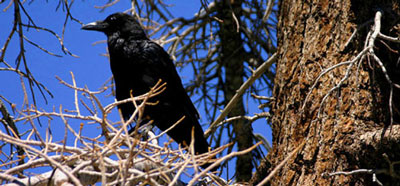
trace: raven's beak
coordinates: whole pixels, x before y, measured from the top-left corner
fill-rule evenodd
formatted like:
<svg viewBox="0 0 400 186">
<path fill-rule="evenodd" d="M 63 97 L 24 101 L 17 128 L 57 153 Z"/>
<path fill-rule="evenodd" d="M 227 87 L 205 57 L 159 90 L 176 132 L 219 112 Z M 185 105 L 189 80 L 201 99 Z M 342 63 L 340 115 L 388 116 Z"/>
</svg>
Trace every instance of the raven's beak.
<svg viewBox="0 0 400 186">
<path fill-rule="evenodd" d="M 81 29 L 88 30 L 102 31 L 106 31 L 105 30 L 108 26 L 108 24 L 102 21 L 98 21 L 90 23 L 89 23 L 85 25 L 82 26 Z"/>
</svg>

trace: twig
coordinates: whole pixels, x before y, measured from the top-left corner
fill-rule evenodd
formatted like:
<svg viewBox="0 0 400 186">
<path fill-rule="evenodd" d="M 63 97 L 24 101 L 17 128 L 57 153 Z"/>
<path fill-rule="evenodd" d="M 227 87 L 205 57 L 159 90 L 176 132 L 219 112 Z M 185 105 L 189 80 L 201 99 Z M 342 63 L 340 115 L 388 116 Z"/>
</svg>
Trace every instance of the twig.
<svg viewBox="0 0 400 186">
<path fill-rule="evenodd" d="M 358 170 L 348 171 L 349 172 L 343 171 L 339 171 L 331 173 L 323 173 L 322 177 L 329 177 L 339 175 L 345 175 L 347 176 L 357 174 L 372 174 L 373 176 L 373 182 L 379 184 L 377 185 L 383 186 L 383 184 L 377 179 L 376 174 L 378 174 L 386 172 L 385 170 L 381 170 L 365 169 L 356 169 Z"/>
<path fill-rule="evenodd" d="M 258 186 L 262 186 L 269 182 L 272 177 L 275 176 L 276 173 L 291 159 L 297 154 L 300 149 L 304 146 L 306 141 L 304 141 L 295 149 L 280 163 L 269 173 L 269 175 L 258 184 L 256 185 Z"/>
<path fill-rule="evenodd" d="M 199 174 L 195 175 L 192 179 L 188 184 L 188 186 L 193 186 L 193 185 L 198 179 L 206 174 L 210 171 L 215 167 L 222 163 L 222 162 L 232 158 L 236 156 L 238 156 L 249 153 L 262 143 L 263 142 L 259 142 L 255 144 L 247 149 L 240 151 L 236 152 L 232 152 L 223 157 L 219 159 L 204 170 Z"/>
<path fill-rule="evenodd" d="M 59 169 L 70 178 L 75 185 L 80 186 L 81 186 L 81 184 L 78 179 L 67 170 L 64 167 L 64 166 L 50 158 L 45 154 L 44 154 L 40 151 L 30 146 L 23 143 L 24 142 L 20 140 L 16 140 L 16 139 L 9 136 L 0 131 L 0 140 L 16 145 L 17 145 L 23 148 L 28 149 L 33 152 L 44 158 L 53 165 L 57 167 Z"/>
<path fill-rule="evenodd" d="M 232 98 L 218 117 L 210 126 L 205 133 L 206 138 L 207 137 L 213 132 L 217 125 L 218 124 L 225 118 L 237 102 L 239 99 L 244 93 L 254 82 L 257 79 L 269 68 L 276 59 L 277 58 L 277 54 L 275 52 L 274 54 L 270 56 L 270 58 L 266 61 L 259 67 L 257 68 L 248 80 L 245 81 L 237 91 L 236 93 Z"/>
</svg>

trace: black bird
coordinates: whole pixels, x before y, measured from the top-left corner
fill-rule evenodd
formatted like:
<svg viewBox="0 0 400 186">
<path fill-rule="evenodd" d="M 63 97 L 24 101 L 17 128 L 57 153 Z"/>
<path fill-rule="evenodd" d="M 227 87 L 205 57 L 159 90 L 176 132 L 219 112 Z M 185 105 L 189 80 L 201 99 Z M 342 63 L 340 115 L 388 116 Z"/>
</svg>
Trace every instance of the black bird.
<svg viewBox="0 0 400 186">
<path fill-rule="evenodd" d="M 190 144 L 192 127 L 194 130 L 194 149 L 196 154 L 201 154 L 209 151 L 209 145 L 204 136 L 204 133 L 198 121 L 199 115 L 196 109 L 185 91 L 180 78 L 170 57 L 162 47 L 149 39 L 136 19 L 132 16 L 122 13 L 116 13 L 109 16 L 104 20 L 91 23 L 83 26 L 82 29 L 99 31 L 104 33 L 107 37 L 108 49 L 112 73 L 115 81 L 116 95 L 116 100 L 122 100 L 130 98 L 131 91 L 133 96 L 141 95 L 148 92 L 160 79 L 166 83 L 166 89 L 161 94 L 154 97 L 148 101 L 154 102 L 158 101 L 158 104 L 145 106 L 143 118 L 150 118 L 157 127 L 162 130 L 166 130 L 184 116 L 184 120 L 167 133 L 172 138 L 181 145 L 186 146 Z M 125 120 L 129 119 L 135 109 L 132 103 L 120 104 L 119 107 Z M 209 165 L 203 165 L 204 168 Z"/>
</svg>

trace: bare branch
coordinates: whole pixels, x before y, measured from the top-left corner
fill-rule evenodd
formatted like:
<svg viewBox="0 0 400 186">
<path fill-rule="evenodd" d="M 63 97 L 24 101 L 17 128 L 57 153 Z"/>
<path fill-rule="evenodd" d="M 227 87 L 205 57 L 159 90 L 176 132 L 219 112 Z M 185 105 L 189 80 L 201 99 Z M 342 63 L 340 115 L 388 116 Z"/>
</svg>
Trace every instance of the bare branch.
<svg viewBox="0 0 400 186">
<path fill-rule="evenodd" d="M 218 117 L 210 126 L 208 130 L 205 133 L 206 136 L 209 136 L 217 125 L 219 123 L 225 118 L 236 103 L 237 102 L 239 97 L 250 87 L 252 83 L 261 76 L 276 59 L 278 54 L 274 53 L 276 54 L 271 55 L 269 59 L 263 63 L 260 67 L 256 69 L 250 78 L 245 82 L 243 84 L 232 98 Z"/>
<path fill-rule="evenodd" d="M 296 148 L 281 162 L 270 172 L 268 176 L 261 181 L 257 186 L 261 186 L 267 184 L 271 179 L 285 164 L 297 154 L 300 149 L 305 145 L 306 141 L 304 141 Z"/>
</svg>

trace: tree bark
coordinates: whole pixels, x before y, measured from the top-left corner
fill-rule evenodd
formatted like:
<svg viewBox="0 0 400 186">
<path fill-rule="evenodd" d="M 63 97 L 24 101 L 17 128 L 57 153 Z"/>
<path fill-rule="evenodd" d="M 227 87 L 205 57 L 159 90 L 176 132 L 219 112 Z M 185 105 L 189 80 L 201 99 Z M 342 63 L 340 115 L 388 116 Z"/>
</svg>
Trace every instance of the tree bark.
<svg viewBox="0 0 400 186">
<path fill-rule="evenodd" d="M 240 19 L 242 15 L 242 1 L 234 1 L 224 0 L 218 3 L 218 18 L 222 20 L 220 23 L 220 28 L 218 34 L 221 40 L 221 63 L 225 70 L 225 79 L 223 91 L 224 91 L 224 100 L 228 103 L 243 83 L 244 67 L 245 52 L 243 47 L 244 43 L 241 37 L 241 33 L 239 29 L 240 25 Z M 251 125 L 245 120 L 236 120 L 231 123 L 233 127 L 234 139 L 239 151 L 247 149 L 253 145 Z M 236 161 L 236 181 L 247 181 L 251 178 L 253 166 L 252 161 L 253 159 L 251 153 L 245 155 L 239 156 Z M 241 98 L 227 116 L 230 117 L 245 115 L 245 111 L 243 101 Z"/>
<path fill-rule="evenodd" d="M 400 150 L 398 132 L 398 113 L 395 108 L 400 104 L 394 101 L 400 96 L 397 90 L 393 90 L 392 114 L 388 114 L 390 110 L 389 85 L 384 74 L 377 62 L 369 54 L 364 57 L 362 61 L 340 65 L 326 73 L 326 69 L 343 62 L 352 60 L 363 51 L 366 37 L 374 24 L 373 20 L 377 11 L 383 12 L 381 33 L 389 35 L 398 34 L 399 16 L 399 1 L 356 1 L 346 0 L 337 2 L 325 0 L 315 1 L 292 1 L 282 0 L 279 6 L 278 30 L 277 34 L 278 42 L 278 59 L 276 70 L 275 86 L 273 92 L 275 99 L 271 109 L 272 113 L 273 149 L 268 155 L 271 162 L 271 168 L 275 167 L 291 153 L 297 147 L 305 141 L 303 148 L 281 168 L 271 181 L 272 185 L 374 185 L 371 174 L 334 175 L 328 176 L 329 173 L 362 169 L 389 169 L 389 162 L 399 160 Z M 377 40 L 373 49 L 389 70 L 388 75 L 394 83 L 399 82 L 398 67 L 393 65 L 399 57 L 400 44 L 384 43 Z M 377 174 L 378 181 L 390 185 L 399 185 L 399 179 L 392 175 Z M 349 41 L 355 29 L 358 29 L 356 36 Z"/>
</svg>

